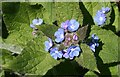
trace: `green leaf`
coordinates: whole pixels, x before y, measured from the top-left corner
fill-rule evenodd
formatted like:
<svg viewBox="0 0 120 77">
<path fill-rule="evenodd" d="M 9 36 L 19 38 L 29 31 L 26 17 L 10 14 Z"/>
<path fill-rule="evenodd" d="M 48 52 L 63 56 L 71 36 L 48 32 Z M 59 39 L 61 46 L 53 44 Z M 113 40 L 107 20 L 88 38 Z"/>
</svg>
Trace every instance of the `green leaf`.
<svg viewBox="0 0 120 77">
<path fill-rule="evenodd" d="M 0 65 L 1 63 L 4 70 L 4 65 L 8 63 L 14 59 L 15 57 L 11 55 L 13 54 L 9 51 L 4 49 L 1 49 L 0 54 L 0 59 L 2 59 Z"/>
<path fill-rule="evenodd" d="M 43 15 L 43 20 L 45 20 L 45 23 L 53 24 L 53 23 L 56 19 L 55 13 L 56 15 L 55 7 L 55 3 L 53 2 L 42 2 L 38 4 L 42 4 L 45 9 Z"/>
<path fill-rule="evenodd" d="M 86 26 L 84 26 L 78 29 L 77 34 L 79 38 L 79 40 L 83 41 L 86 37 L 87 35 L 88 25 Z"/>
<path fill-rule="evenodd" d="M 22 47 L 11 44 L 0 43 L 0 48 L 3 49 L 9 50 L 11 52 L 18 54 L 20 54 L 22 50 Z"/>
<path fill-rule="evenodd" d="M 50 54 L 44 50 L 44 44 L 45 40 L 46 40 L 48 39 L 44 36 L 40 36 L 42 37 L 39 37 L 29 42 L 25 48 L 23 49 L 22 54 L 18 55 L 15 59 L 7 64 L 6 63 L 6 67 L 13 70 L 14 71 L 21 73 L 25 73 L 27 75 L 33 74 L 38 75 L 42 75 L 46 74 L 47 71 L 52 68 L 56 65 L 59 64 L 59 61 L 56 60 L 52 58 Z"/>
<path fill-rule="evenodd" d="M 44 34 L 52 39 L 55 39 L 54 34 L 58 29 L 59 28 L 55 25 L 44 24 L 42 25 L 37 27 L 38 29 L 44 33 Z"/>
<path fill-rule="evenodd" d="M 109 2 L 83 2 L 84 7 L 88 12 L 89 13 L 83 15 L 86 15 L 85 19 L 86 20 L 82 22 L 84 22 L 90 24 L 92 24 L 93 26 L 94 20 L 92 20 L 93 17 L 94 18 L 95 14 L 96 16 L 97 11 L 101 9 L 103 7 L 107 7 L 111 8 L 111 3 Z M 111 13 L 111 10 L 108 14 L 107 12 L 107 20 L 105 24 L 108 25 L 110 22 L 110 18 L 109 17 Z M 82 5 L 81 7 L 83 7 Z M 92 18 L 90 17 L 92 16 Z M 92 21 L 91 23 L 91 19 Z M 83 10 L 84 10 L 84 9 L 83 8 Z M 86 18 L 87 17 L 89 18 Z M 88 23 L 88 22 L 89 22 L 90 23 Z"/>
<path fill-rule="evenodd" d="M 102 41 L 103 44 L 102 49 L 101 51 L 100 49 L 99 55 L 103 61 L 103 63 L 107 63 L 116 62 L 118 61 L 118 36 L 113 33 L 113 32 L 109 30 L 101 29 L 100 27 L 96 26 L 95 25 L 92 29 L 90 34 L 93 35 L 91 34 L 95 34 L 99 37 L 100 41 Z M 105 57 L 108 56 L 110 57 Z M 98 52 L 97 50 L 96 52 Z"/>
<path fill-rule="evenodd" d="M 77 58 L 76 56 L 75 60 L 79 63 L 79 65 L 83 66 L 83 67 L 88 69 L 93 70 L 96 68 L 97 68 L 96 62 L 94 54 L 89 47 L 90 46 L 85 45 L 87 44 L 82 44 L 80 45 L 82 50 L 82 51 L 79 57 Z"/>
<path fill-rule="evenodd" d="M 82 13 L 79 7 L 79 3 L 77 2 L 71 2 L 73 3 L 69 2 L 57 2 L 55 3 L 56 17 L 58 24 L 59 25 L 63 22 L 67 21 L 65 20 L 75 19 L 82 25 L 83 18 Z"/>
<path fill-rule="evenodd" d="M 3 19 L 7 28 L 9 35 L 6 40 L 5 38 L 4 40 L 5 44 L 17 46 L 22 46 L 23 49 L 25 44 L 26 45 L 28 41 L 32 40 L 35 37 L 32 35 L 32 31 L 33 31 L 31 27 L 30 29 L 30 24 L 31 24 L 33 19 L 38 18 L 42 18 L 42 6 L 40 5 L 34 5 L 32 6 L 28 4 L 30 3 L 26 3 L 12 2 L 4 2 L 2 3 L 3 11 Z"/>
<path fill-rule="evenodd" d="M 22 50 L 22 49 L 23 48 L 18 45 L 10 44 L 6 44 L 2 38 L 0 36 L 0 48 L 1 50 L 4 49 L 9 51 L 13 53 L 20 54 Z"/>
<path fill-rule="evenodd" d="M 97 77 L 97 75 L 92 71 L 88 71 L 85 75 L 84 77 L 87 77 L 89 74 L 91 76 L 92 74 L 92 77 Z"/>
<path fill-rule="evenodd" d="M 112 75 L 118 75 L 119 71 L 118 73 L 118 65 L 111 67 L 109 67 L 111 74 Z"/>
<path fill-rule="evenodd" d="M 4 77 L 4 70 L 0 70 L 0 77 Z"/>
</svg>

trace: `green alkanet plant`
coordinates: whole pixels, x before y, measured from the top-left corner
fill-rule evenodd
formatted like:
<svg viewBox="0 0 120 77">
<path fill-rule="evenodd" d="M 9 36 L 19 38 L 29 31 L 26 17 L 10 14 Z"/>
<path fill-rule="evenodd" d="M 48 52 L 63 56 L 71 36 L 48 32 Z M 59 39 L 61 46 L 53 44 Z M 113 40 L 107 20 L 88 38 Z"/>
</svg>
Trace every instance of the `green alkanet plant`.
<svg viewBox="0 0 120 77">
<path fill-rule="evenodd" d="M 26 76 L 32 75 L 36 76 L 61 75 L 75 75 L 79 76 L 92 75 L 96 75 L 100 76 L 105 75 L 116 75 L 118 71 L 118 65 L 120 60 L 118 59 L 119 55 L 118 56 L 119 46 L 118 47 L 119 40 L 119 36 L 118 31 L 120 31 L 118 24 L 119 20 L 119 13 L 118 8 L 115 2 L 33 2 L 2 2 L 2 20 L 1 20 L 3 28 L 0 29 L 3 29 L 0 45 L 0 49 L 2 50 L 1 63 L 0 76 L 11 76 L 11 74 L 17 76 Z"/>
</svg>

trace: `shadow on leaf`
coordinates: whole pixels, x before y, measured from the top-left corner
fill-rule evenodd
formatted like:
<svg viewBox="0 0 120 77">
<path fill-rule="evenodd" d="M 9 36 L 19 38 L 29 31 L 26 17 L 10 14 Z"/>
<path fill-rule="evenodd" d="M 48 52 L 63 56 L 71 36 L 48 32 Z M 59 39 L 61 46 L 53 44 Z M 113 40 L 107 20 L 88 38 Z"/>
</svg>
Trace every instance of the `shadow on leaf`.
<svg viewBox="0 0 120 77">
<path fill-rule="evenodd" d="M 8 14 L 14 15 L 15 14 L 18 12 L 19 12 L 20 4 L 19 2 L 3 2 L 2 5 L 2 9 L 3 13 Z"/>
<path fill-rule="evenodd" d="M 99 55 L 100 50 L 102 50 L 102 46 L 104 45 L 101 41 L 99 44 L 101 45 L 97 48 L 95 53 L 94 54 L 96 58 L 96 61 L 97 67 L 100 72 L 100 74 L 96 74 L 100 76 L 99 77 L 107 76 L 112 77 L 111 74 L 109 67 L 115 66 L 119 64 L 120 62 L 116 62 L 110 63 L 105 64 Z"/>
<path fill-rule="evenodd" d="M 31 9 L 32 8 L 37 10 L 38 8 L 38 10 L 44 7 L 40 4 L 35 4 L 37 5 L 31 5 Z"/>
<path fill-rule="evenodd" d="M 9 34 L 5 24 L 3 20 L 3 17 L 2 19 L 2 38 L 6 39 L 7 38 Z"/>
<path fill-rule="evenodd" d="M 64 60 L 66 61 L 60 63 L 60 64 L 56 66 L 52 69 L 47 72 L 45 76 L 51 76 L 49 75 L 58 76 L 67 76 L 65 75 L 70 76 L 80 77 L 84 76 L 84 74 L 89 70 L 87 69 L 86 69 L 80 66 L 79 65 L 77 62 L 68 60 Z"/>
<path fill-rule="evenodd" d="M 90 25 L 94 25 L 94 22 L 92 17 L 88 11 L 85 7 L 83 3 L 81 2 L 79 2 L 79 8 L 81 9 L 83 16 L 83 25 L 88 25 L 86 24 Z"/>
</svg>

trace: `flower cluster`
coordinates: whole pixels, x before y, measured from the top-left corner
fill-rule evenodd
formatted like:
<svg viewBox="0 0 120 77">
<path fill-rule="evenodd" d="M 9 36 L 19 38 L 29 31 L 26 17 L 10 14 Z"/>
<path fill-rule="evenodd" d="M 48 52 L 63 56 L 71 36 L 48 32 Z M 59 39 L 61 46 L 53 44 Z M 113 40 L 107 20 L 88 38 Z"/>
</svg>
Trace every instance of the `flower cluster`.
<svg viewBox="0 0 120 77">
<path fill-rule="evenodd" d="M 79 38 L 77 34 L 78 33 L 76 33 L 79 28 L 79 24 L 80 25 L 75 19 L 70 19 L 72 20 L 68 20 L 66 21 L 61 23 L 61 27 L 54 33 L 55 39 L 56 40 L 51 41 L 53 40 L 49 38 L 47 39 L 49 40 L 44 42 L 45 46 L 45 50 L 49 52 L 50 52 L 51 56 L 55 59 L 58 59 L 63 58 L 72 60 L 73 59 L 78 56 L 79 56 L 79 55 L 81 51 L 81 49 L 79 45 Z M 94 34 L 93 34 L 90 41 L 89 40 L 88 46 L 89 46 L 91 50 L 95 52 L 95 48 L 99 46 L 98 40 L 100 39 Z M 61 49 L 61 47 L 60 49 L 61 44 L 65 47 Z"/>
<path fill-rule="evenodd" d="M 76 31 L 77 31 L 79 27 L 79 23 L 74 19 L 70 19 L 72 20 L 68 20 L 62 23 L 61 24 L 61 28 L 58 29 L 54 34 L 55 38 L 55 42 L 53 43 L 52 39 L 48 38 L 48 41 L 45 41 L 44 45 L 45 43 L 45 50 L 50 52 L 51 56 L 55 59 L 61 58 L 72 59 L 77 56 L 79 56 L 79 54 L 81 51 L 81 50 L 78 44 L 79 40 L 78 35 L 77 37 Z M 60 44 L 61 44 L 65 45 L 63 46 L 67 48 L 64 49 L 58 49 L 60 48 Z"/>
<path fill-rule="evenodd" d="M 94 22 L 96 22 L 96 24 L 100 26 L 104 24 L 105 23 L 107 18 L 106 14 L 110 11 L 110 8 L 108 7 L 104 8 L 106 7 L 102 7 L 102 9 L 97 11 L 96 16 L 94 18 Z"/>
</svg>

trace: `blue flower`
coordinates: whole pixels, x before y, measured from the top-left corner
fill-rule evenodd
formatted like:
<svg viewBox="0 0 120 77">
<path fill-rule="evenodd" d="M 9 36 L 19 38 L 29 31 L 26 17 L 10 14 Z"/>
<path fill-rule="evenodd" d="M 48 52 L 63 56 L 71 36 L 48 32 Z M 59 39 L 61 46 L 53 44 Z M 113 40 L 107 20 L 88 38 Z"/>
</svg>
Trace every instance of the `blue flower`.
<svg viewBox="0 0 120 77">
<path fill-rule="evenodd" d="M 63 51 L 65 52 L 63 56 L 63 57 L 72 59 L 76 56 L 79 56 L 79 54 L 81 50 L 79 46 L 71 46 L 66 50 Z"/>
<path fill-rule="evenodd" d="M 46 40 L 44 44 L 45 44 L 45 50 L 48 51 L 49 51 L 49 50 L 53 45 L 53 43 L 51 39 L 49 37 L 47 42 Z"/>
<path fill-rule="evenodd" d="M 96 16 L 94 18 L 94 22 L 98 23 L 96 24 L 99 25 L 103 25 L 105 23 L 106 19 L 106 14 L 105 14 L 100 11 L 99 10 L 96 14 Z"/>
<path fill-rule="evenodd" d="M 55 47 L 51 49 L 50 52 L 51 56 L 55 59 L 60 58 L 62 58 L 63 54 L 62 51 L 58 51 L 58 49 L 59 48 Z"/>
<path fill-rule="evenodd" d="M 91 50 L 95 52 L 95 48 L 99 46 L 98 40 L 99 40 L 98 36 L 97 36 L 94 34 L 93 33 L 91 39 L 90 43 L 88 43 L 89 46 Z"/>
<path fill-rule="evenodd" d="M 43 22 L 43 20 L 39 18 L 40 19 L 34 19 L 32 22 L 33 25 L 41 25 Z"/>
<path fill-rule="evenodd" d="M 104 8 L 106 7 L 102 7 L 102 9 L 97 11 L 96 16 L 94 18 L 94 23 L 95 21 L 98 26 L 99 24 L 99 26 L 104 24 L 106 20 L 107 16 L 106 18 L 106 12 L 107 14 L 110 10 L 110 8 L 108 7 Z"/>
<path fill-rule="evenodd" d="M 102 7 L 101 11 L 103 12 L 101 13 L 107 13 L 111 10 L 110 9 L 109 7 L 104 8 L 106 7 Z"/>
<path fill-rule="evenodd" d="M 75 19 L 71 19 L 68 24 L 68 29 L 67 27 L 68 31 L 72 32 L 76 31 L 79 27 L 79 21 L 78 23 Z"/>
<path fill-rule="evenodd" d="M 61 28 L 65 29 L 66 30 L 68 26 L 69 20 L 66 21 L 62 23 L 61 24 Z"/>
<path fill-rule="evenodd" d="M 54 36 L 56 37 L 55 40 L 58 44 L 59 43 L 63 41 L 64 39 L 64 29 L 60 28 L 59 27 L 58 31 L 55 32 Z"/>
</svg>

